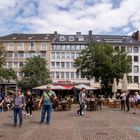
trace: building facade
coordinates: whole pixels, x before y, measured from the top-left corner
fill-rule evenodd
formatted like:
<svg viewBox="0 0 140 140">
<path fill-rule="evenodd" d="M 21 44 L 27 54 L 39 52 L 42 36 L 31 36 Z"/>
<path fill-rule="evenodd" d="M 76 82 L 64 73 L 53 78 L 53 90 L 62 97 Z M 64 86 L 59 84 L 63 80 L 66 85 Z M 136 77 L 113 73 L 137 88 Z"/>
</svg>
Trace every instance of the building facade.
<svg viewBox="0 0 140 140">
<path fill-rule="evenodd" d="M 139 84 L 140 82 L 140 33 L 139 31 L 135 32 L 132 36 L 102 35 L 93 35 L 91 30 L 87 35 L 82 35 L 79 31 L 75 34 L 71 35 L 67 35 L 57 34 L 56 32 L 53 34 L 13 34 L 1 37 L 0 36 L 0 41 L 4 44 L 6 51 L 6 63 L 5 67 L 7 68 L 11 68 L 15 70 L 19 79 L 24 75 L 20 71 L 22 67 L 26 62 L 26 59 L 31 57 L 40 55 L 41 57 L 45 58 L 48 63 L 47 68 L 50 70 L 53 83 L 59 83 L 64 82 L 76 84 L 79 83 L 84 83 L 89 84 L 95 87 L 99 85 L 94 84 L 97 82 L 94 79 L 90 81 L 87 80 L 76 73 L 76 69 L 74 67 L 74 59 L 76 59 L 79 55 L 82 50 L 86 48 L 89 42 L 101 43 L 105 43 L 106 42 L 112 44 L 115 50 L 116 49 L 120 49 L 120 50 L 128 52 L 128 56 L 132 57 L 132 70 L 129 74 L 132 83 L 136 83 Z"/>
</svg>

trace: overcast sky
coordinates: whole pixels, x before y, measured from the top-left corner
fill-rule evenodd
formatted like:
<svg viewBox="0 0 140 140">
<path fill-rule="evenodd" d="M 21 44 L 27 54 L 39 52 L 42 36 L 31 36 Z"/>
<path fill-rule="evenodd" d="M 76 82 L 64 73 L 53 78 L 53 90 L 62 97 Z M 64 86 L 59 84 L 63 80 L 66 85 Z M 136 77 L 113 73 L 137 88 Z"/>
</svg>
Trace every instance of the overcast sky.
<svg viewBox="0 0 140 140">
<path fill-rule="evenodd" d="M 135 31 L 140 29 L 140 0 L 0 0 L 0 36 L 12 33 L 53 33 L 54 31 L 58 31 L 58 33 L 67 34 L 75 34 L 75 32 L 82 32 L 83 34 L 87 34 L 89 30 L 93 30 L 93 34 L 124 35 L 131 35 Z"/>
</svg>

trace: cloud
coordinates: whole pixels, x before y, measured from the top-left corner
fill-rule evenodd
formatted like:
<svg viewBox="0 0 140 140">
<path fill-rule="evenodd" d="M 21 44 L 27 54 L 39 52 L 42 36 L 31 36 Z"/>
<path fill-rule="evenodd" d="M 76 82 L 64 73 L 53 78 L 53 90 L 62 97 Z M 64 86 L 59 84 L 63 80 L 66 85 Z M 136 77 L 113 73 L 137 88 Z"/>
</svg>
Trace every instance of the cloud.
<svg viewBox="0 0 140 140">
<path fill-rule="evenodd" d="M 125 34 L 129 34 L 134 30 L 140 29 L 140 15 L 139 17 L 140 2 L 139 0 L 135 0 L 135 2 L 131 0 L 122 0 L 124 1 L 116 0 L 115 2 L 112 0 L 56 0 L 27 0 L 22 1 L 16 0 L 7 0 L 3 1 L 0 1 L 0 18 L 1 16 L 0 25 L 1 35 L 7 34 L 15 32 L 38 33 L 44 33 L 53 32 L 57 30 L 60 33 L 66 34 L 73 33 L 80 31 L 87 34 L 88 30 L 93 30 L 93 34 L 118 34 L 116 33 Z"/>
</svg>

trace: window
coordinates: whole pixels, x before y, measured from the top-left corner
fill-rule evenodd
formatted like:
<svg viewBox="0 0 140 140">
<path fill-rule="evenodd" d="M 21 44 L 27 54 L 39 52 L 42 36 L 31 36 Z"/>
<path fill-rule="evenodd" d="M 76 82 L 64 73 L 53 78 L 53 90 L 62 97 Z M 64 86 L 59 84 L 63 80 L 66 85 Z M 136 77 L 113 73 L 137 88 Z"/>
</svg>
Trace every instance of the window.
<svg viewBox="0 0 140 140">
<path fill-rule="evenodd" d="M 53 78 L 55 78 L 55 73 L 53 72 L 51 72 L 51 78 L 55 79 Z"/>
<path fill-rule="evenodd" d="M 65 52 L 61 52 L 61 58 L 65 58 Z"/>
<path fill-rule="evenodd" d="M 25 75 L 21 72 L 19 72 L 19 77 L 23 77 Z"/>
<path fill-rule="evenodd" d="M 55 58 L 55 52 L 50 53 L 52 54 L 51 58 Z"/>
<path fill-rule="evenodd" d="M 23 52 L 19 52 L 19 57 L 22 58 L 24 57 L 24 53 Z"/>
<path fill-rule="evenodd" d="M 85 45 L 81 45 L 81 50 L 85 49 Z"/>
<path fill-rule="evenodd" d="M 59 72 L 56 72 L 56 78 L 60 78 Z"/>
<path fill-rule="evenodd" d="M 132 76 L 128 76 L 128 82 L 131 83 L 132 83 Z"/>
<path fill-rule="evenodd" d="M 70 52 L 66 52 L 66 58 L 70 58 Z"/>
<path fill-rule="evenodd" d="M 51 68 L 55 68 L 55 62 L 51 62 Z"/>
<path fill-rule="evenodd" d="M 76 58 L 79 57 L 79 53 L 76 52 Z"/>
<path fill-rule="evenodd" d="M 115 50 L 118 51 L 119 50 L 119 46 L 115 46 Z"/>
<path fill-rule="evenodd" d="M 65 68 L 65 63 L 63 62 L 61 62 L 61 68 Z"/>
<path fill-rule="evenodd" d="M 71 62 L 71 68 L 74 68 L 74 62 Z"/>
<path fill-rule="evenodd" d="M 56 52 L 56 58 L 60 58 L 60 52 Z"/>
<path fill-rule="evenodd" d="M 18 58 L 18 53 L 15 52 L 14 55 L 15 58 Z"/>
<path fill-rule="evenodd" d="M 46 56 L 46 52 L 41 52 L 40 55 L 41 57 L 45 58 Z"/>
<path fill-rule="evenodd" d="M 70 50 L 70 45 L 66 45 L 66 49 L 67 51 Z"/>
<path fill-rule="evenodd" d="M 11 52 L 7 52 L 6 55 L 6 57 L 13 57 L 13 53 Z"/>
<path fill-rule="evenodd" d="M 24 53 L 24 57 L 26 58 L 30 58 L 30 53 Z"/>
<path fill-rule="evenodd" d="M 19 62 L 19 67 L 23 67 L 23 62 Z"/>
<path fill-rule="evenodd" d="M 47 43 L 43 42 L 41 44 L 41 49 L 42 51 L 46 51 L 46 44 Z"/>
<path fill-rule="evenodd" d="M 76 50 L 78 51 L 82 50 L 81 49 L 80 45 L 76 45 Z"/>
<path fill-rule="evenodd" d="M 59 41 L 66 41 L 66 40 L 65 36 L 59 36 Z"/>
<path fill-rule="evenodd" d="M 75 52 L 71 52 L 71 58 L 74 59 L 75 57 Z"/>
<path fill-rule="evenodd" d="M 69 41 L 74 41 L 74 36 L 69 36 Z"/>
<path fill-rule="evenodd" d="M 18 63 L 16 62 L 14 62 L 14 68 L 18 68 Z"/>
<path fill-rule="evenodd" d="M 61 50 L 61 45 L 56 45 L 55 50 Z"/>
<path fill-rule="evenodd" d="M 60 62 L 56 62 L 56 68 L 60 68 Z"/>
<path fill-rule="evenodd" d="M 74 51 L 75 51 L 75 45 L 71 45 L 71 50 Z"/>
<path fill-rule="evenodd" d="M 30 42 L 30 49 L 31 51 L 35 51 L 35 43 L 34 42 Z"/>
<path fill-rule="evenodd" d="M 134 53 L 138 53 L 138 47 L 134 47 L 133 50 Z"/>
<path fill-rule="evenodd" d="M 24 43 L 22 42 L 20 42 L 18 48 L 18 50 L 24 50 Z"/>
<path fill-rule="evenodd" d="M 64 79 L 64 72 L 61 72 L 61 78 Z"/>
<path fill-rule="evenodd" d="M 138 61 L 138 56 L 134 56 L 134 62 L 138 62 L 139 60 Z"/>
<path fill-rule="evenodd" d="M 121 51 L 124 52 L 125 52 L 126 47 L 125 49 L 124 45 L 122 48 L 121 46 Z"/>
<path fill-rule="evenodd" d="M 138 73 L 139 71 L 139 67 L 138 66 L 134 66 L 133 69 L 134 73 Z"/>
<path fill-rule="evenodd" d="M 14 43 L 8 43 L 8 47 L 7 50 L 12 51 L 14 50 Z"/>
<path fill-rule="evenodd" d="M 12 68 L 12 62 L 8 62 L 8 68 Z"/>
<path fill-rule="evenodd" d="M 61 50 L 65 50 L 65 45 L 61 45 Z"/>
<path fill-rule="evenodd" d="M 69 79 L 69 72 L 66 72 L 66 78 Z"/>
<path fill-rule="evenodd" d="M 74 72 L 71 72 L 71 77 L 73 80 L 74 76 Z"/>
<path fill-rule="evenodd" d="M 70 62 L 66 62 L 66 68 L 70 68 Z"/>
<path fill-rule="evenodd" d="M 139 79 L 138 76 L 134 76 L 134 83 L 139 83 Z"/>
<path fill-rule="evenodd" d="M 127 47 L 127 52 L 130 53 L 132 53 L 132 47 L 130 46 Z"/>
<path fill-rule="evenodd" d="M 84 36 L 79 36 L 78 39 L 78 41 L 84 41 L 84 39 L 85 41 Z"/>
</svg>

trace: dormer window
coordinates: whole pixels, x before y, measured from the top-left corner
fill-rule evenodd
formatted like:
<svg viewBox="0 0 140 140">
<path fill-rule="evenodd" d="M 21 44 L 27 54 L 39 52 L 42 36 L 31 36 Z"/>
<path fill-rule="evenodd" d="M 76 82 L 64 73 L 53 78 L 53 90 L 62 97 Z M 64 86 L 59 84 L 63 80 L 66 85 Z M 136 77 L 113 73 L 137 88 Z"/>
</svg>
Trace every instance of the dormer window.
<svg viewBox="0 0 140 140">
<path fill-rule="evenodd" d="M 14 40 L 17 38 L 15 37 L 11 38 Z"/>
<path fill-rule="evenodd" d="M 85 41 L 84 36 L 79 36 L 78 39 L 78 41 L 84 41 L 84 39 Z"/>
<path fill-rule="evenodd" d="M 74 36 L 69 36 L 69 41 L 74 41 Z"/>
<path fill-rule="evenodd" d="M 48 36 L 45 36 L 44 39 L 48 39 Z"/>
<path fill-rule="evenodd" d="M 65 36 L 60 36 L 59 39 L 59 41 L 66 41 L 66 40 Z"/>
<path fill-rule="evenodd" d="M 28 37 L 28 39 L 32 39 L 34 37 Z"/>
</svg>

